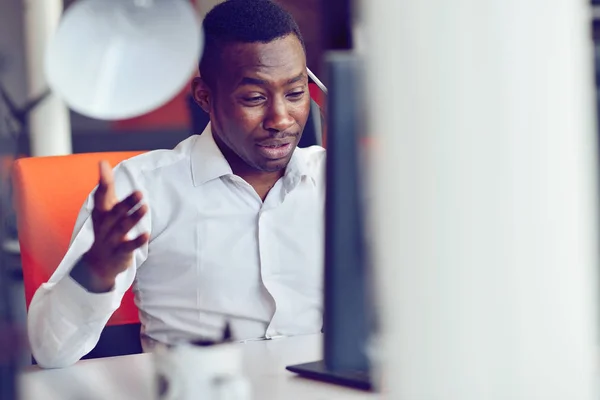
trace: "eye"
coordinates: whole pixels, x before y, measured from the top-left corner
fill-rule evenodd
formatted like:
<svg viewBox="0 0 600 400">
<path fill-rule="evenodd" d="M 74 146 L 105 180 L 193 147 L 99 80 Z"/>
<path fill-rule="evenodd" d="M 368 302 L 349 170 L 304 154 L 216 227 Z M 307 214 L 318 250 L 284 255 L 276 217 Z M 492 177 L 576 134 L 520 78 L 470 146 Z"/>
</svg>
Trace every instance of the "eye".
<svg viewBox="0 0 600 400">
<path fill-rule="evenodd" d="M 257 105 L 265 101 L 265 97 L 263 96 L 248 96 L 250 97 L 245 97 L 241 99 L 247 104 L 252 105 Z"/>
<path fill-rule="evenodd" d="M 302 98 L 305 92 L 303 91 L 296 91 L 298 92 L 293 92 L 288 94 L 287 97 L 293 100 L 297 100 Z"/>
</svg>

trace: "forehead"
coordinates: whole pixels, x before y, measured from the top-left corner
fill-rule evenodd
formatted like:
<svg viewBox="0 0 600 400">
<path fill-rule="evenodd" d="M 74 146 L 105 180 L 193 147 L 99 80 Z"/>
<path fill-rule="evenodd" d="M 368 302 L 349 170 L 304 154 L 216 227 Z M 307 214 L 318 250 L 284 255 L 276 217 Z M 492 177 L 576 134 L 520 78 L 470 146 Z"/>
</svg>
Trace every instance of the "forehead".
<svg viewBox="0 0 600 400">
<path fill-rule="evenodd" d="M 236 43 L 226 45 L 221 54 L 221 72 L 219 72 L 220 80 L 236 86 L 244 77 L 256 77 L 276 84 L 280 81 L 286 81 L 304 72 L 306 68 L 306 56 L 301 43 L 295 35 L 291 34 L 267 43 Z"/>
</svg>

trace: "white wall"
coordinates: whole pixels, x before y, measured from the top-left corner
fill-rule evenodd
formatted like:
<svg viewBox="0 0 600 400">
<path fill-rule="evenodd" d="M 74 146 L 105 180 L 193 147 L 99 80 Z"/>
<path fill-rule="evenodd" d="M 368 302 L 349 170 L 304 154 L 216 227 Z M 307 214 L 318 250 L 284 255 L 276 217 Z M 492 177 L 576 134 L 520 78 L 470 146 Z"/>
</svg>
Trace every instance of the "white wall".
<svg viewBox="0 0 600 400">
<path fill-rule="evenodd" d="M 598 303 L 597 161 L 592 46 L 588 3 L 582 0 L 423 1 L 364 0 L 367 19 L 370 103 L 373 117 L 370 126 L 377 142 L 375 185 L 377 225 L 376 253 L 383 312 L 386 364 L 384 386 L 393 400 L 535 400 L 598 399 Z"/>
</svg>

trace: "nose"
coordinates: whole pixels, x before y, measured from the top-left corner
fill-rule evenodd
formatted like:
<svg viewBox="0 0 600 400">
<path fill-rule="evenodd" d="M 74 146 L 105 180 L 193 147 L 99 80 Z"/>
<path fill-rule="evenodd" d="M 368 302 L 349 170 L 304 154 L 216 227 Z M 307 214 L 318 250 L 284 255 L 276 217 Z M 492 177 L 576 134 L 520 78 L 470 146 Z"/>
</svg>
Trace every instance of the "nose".
<svg viewBox="0 0 600 400">
<path fill-rule="evenodd" d="M 265 129 L 272 133 L 276 133 L 286 131 L 294 125 L 295 121 L 289 111 L 287 103 L 284 99 L 274 99 L 269 106 L 263 124 Z"/>
</svg>

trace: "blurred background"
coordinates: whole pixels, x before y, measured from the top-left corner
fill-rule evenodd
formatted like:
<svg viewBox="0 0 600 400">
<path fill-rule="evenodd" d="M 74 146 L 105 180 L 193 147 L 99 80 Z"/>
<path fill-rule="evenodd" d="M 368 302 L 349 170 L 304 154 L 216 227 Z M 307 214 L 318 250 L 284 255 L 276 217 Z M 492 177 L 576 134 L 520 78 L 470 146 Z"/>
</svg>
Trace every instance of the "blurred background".
<svg viewBox="0 0 600 400">
<path fill-rule="evenodd" d="M 88 118 L 72 111 L 70 113 L 73 149 L 74 153 L 97 151 L 130 150 L 146 150 L 169 147 L 177 143 L 190 134 L 192 118 L 188 96 L 190 87 L 187 87 L 172 100 L 157 110 L 133 119 L 118 121 L 104 121 Z M 0 15 L 0 82 L 17 105 L 25 104 L 29 99 L 24 24 L 24 12 L 28 1 L 18 0 L 3 0 Z M 320 31 L 320 0 L 282 0 L 277 1 L 291 12 L 301 28 L 307 47 L 309 68 L 318 75 L 320 75 L 322 46 Z M 27 135 L 22 135 L 19 142 L 19 152 L 24 155 L 29 154 L 29 143 Z M 220 0 L 210 0 L 202 2 L 197 12 L 202 15 Z M 6 137 L 0 137 L 0 151 L 6 153 L 10 145 Z M 76 0 L 64 0 L 64 9 L 71 6 Z M 0 113 L 6 113 L 5 106 L 0 101 Z"/>
</svg>

